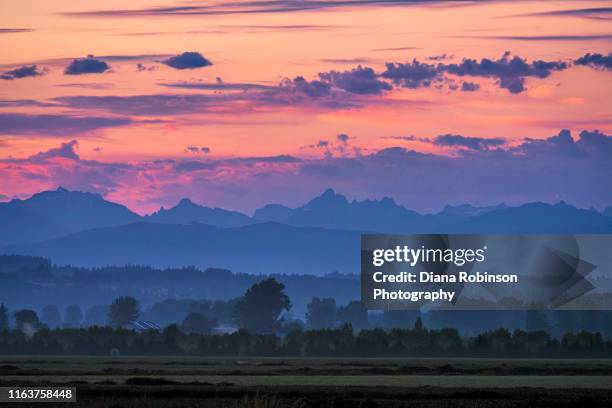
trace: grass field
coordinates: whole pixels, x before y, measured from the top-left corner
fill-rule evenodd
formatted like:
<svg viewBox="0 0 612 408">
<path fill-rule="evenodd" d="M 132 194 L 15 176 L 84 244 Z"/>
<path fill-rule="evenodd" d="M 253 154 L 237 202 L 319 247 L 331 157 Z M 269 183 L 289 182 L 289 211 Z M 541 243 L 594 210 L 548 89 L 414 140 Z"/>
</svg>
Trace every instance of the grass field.
<svg viewBox="0 0 612 408">
<path fill-rule="evenodd" d="M 94 357 L 0 356 L 0 386 L 12 386 L 70 384 L 77 387 L 78 403 L 65 406 L 110 407 L 280 407 L 285 406 L 308 407 L 326 407 L 475 406 L 491 407 L 542 406 L 560 407 L 588 403 L 591 407 L 603 403 L 612 407 L 612 360 L 511 359 L 453 359 L 283 358 Z"/>
</svg>

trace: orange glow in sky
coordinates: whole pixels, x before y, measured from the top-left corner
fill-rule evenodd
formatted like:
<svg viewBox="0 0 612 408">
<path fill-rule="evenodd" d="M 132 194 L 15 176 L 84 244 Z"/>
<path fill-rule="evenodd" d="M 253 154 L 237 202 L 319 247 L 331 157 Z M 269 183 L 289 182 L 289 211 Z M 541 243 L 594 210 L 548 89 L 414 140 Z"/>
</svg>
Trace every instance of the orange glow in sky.
<svg viewBox="0 0 612 408">
<path fill-rule="evenodd" d="M 451 134 L 480 138 L 503 138 L 510 147 L 527 138 L 543 139 L 557 134 L 561 129 L 612 132 L 612 84 L 609 67 L 574 63 L 585 54 L 609 55 L 612 40 L 610 3 L 603 1 L 563 2 L 492 1 L 459 3 L 442 1 L 400 2 L 274 2 L 256 7 L 245 2 L 116 0 L 112 1 L 25 0 L 0 4 L 0 112 L 0 199 L 22 197 L 63 182 L 77 187 L 89 183 L 70 173 L 75 158 L 66 157 L 29 159 L 75 140 L 68 150 L 78 153 L 79 161 L 118 165 L 91 184 L 93 189 L 145 213 L 190 193 L 211 204 L 228 205 L 219 189 L 180 189 L 204 178 L 229 186 L 266 172 L 300 173 L 297 164 L 281 162 L 244 166 L 238 159 L 278 156 L 312 160 L 360 156 L 395 147 L 452 157 L 454 149 L 427 142 L 439 135 Z M 507 81 L 517 81 L 516 74 L 457 74 L 449 67 L 466 59 L 499 61 L 506 51 L 536 67 L 534 60 L 567 65 L 562 68 L 544 69 L 547 73 L 519 75 L 525 88 L 511 92 Z M 412 63 L 415 59 L 440 71 L 431 81 L 401 86 L 385 73 L 388 63 Z M 302 93 L 293 80 L 326 81 L 319 73 L 348 72 L 360 66 L 371 68 L 376 78 L 362 86 L 360 79 L 341 75 L 328 81 L 331 92 L 320 97 Z M 158 164 L 164 160 L 213 160 L 225 165 L 207 173 L 182 173 Z M 177 70 L 163 61 L 188 51 L 199 53 L 213 65 Z M 74 59 L 89 55 L 109 66 L 105 71 L 65 75 L 65 70 Z M 36 65 L 36 75 L 22 75 L 15 70 Z M 248 204 L 233 206 L 248 209 L 265 199 L 258 195 Z M 136 171 L 121 170 L 119 163 L 142 166 Z M 269 183 L 268 190 L 283 189 L 283 185 Z M 381 193 L 368 190 L 353 196 Z M 339 134 L 349 135 L 346 141 L 337 138 Z"/>
</svg>

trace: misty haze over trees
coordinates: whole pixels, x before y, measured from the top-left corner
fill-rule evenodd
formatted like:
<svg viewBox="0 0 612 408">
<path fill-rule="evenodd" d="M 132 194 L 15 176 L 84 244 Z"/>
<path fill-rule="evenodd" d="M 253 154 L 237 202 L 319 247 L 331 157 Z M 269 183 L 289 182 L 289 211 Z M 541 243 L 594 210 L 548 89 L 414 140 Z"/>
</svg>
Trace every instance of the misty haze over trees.
<svg viewBox="0 0 612 408">
<path fill-rule="evenodd" d="M 382 322 L 393 328 L 371 327 L 367 313 L 357 301 L 338 308 L 333 299 L 313 298 L 309 304 L 306 320 L 310 330 L 305 330 L 301 321 L 280 316 L 291 308 L 291 301 L 284 291 L 285 287 L 272 277 L 254 284 L 237 301 L 225 303 L 225 318 L 231 317 L 240 329 L 222 335 L 211 334 L 219 320 L 202 312 L 190 311 L 181 324 L 170 324 L 162 330 L 134 330 L 130 326 L 141 315 L 138 301 L 131 297 L 120 297 L 114 300 L 108 309 L 107 324 L 94 325 L 86 329 L 80 329 L 82 314 L 77 304 L 66 308 L 63 328 L 50 328 L 51 323 L 60 321 L 57 308 L 51 305 L 43 308 L 43 322 L 33 310 L 24 309 L 14 312 L 15 328 L 10 328 L 7 308 L 0 303 L 0 354 L 15 355 L 25 354 L 80 355 L 153 355 L 338 357 L 358 356 L 377 357 L 395 356 L 399 357 L 422 356 L 435 357 L 608 357 L 612 356 L 612 340 L 605 340 L 600 332 L 569 331 L 556 338 L 550 334 L 546 314 L 530 310 L 526 314 L 528 331 L 516 329 L 512 332 L 504 328 L 484 331 L 480 334 L 462 337 L 456 328 L 427 329 L 418 311 L 384 312 Z M 599 315 L 604 325 L 610 318 L 609 311 Z M 567 315 L 560 314 L 559 320 L 567 319 Z"/>
<path fill-rule="evenodd" d="M 47 305 L 41 310 L 42 321 L 36 311 L 29 309 L 16 310 L 13 314 L 14 324 L 10 323 L 10 312 L 4 304 L 0 304 L 0 354 L 107 355 L 294 356 L 325 357 L 354 356 L 383 357 L 387 356 L 476 357 L 610 357 L 612 353 L 611 326 L 612 313 L 608 311 L 487 311 L 421 312 L 417 310 L 388 311 L 370 315 L 357 300 L 338 306 L 335 299 L 314 297 L 306 307 L 305 322 L 289 314 L 292 304 L 283 284 L 271 277 L 256 282 L 240 297 L 227 301 L 164 300 L 143 312 L 137 299 L 129 296 L 116 297 L 108 306 L 92 306 L 84 315 L 79 305 L 69 305 L 62 316 L 57 305 Z M 163 330 L 141 328 L 138 319 L 165 320 Z M 461 335 L 462 318 L 479 328 L 479 334 Z M 29 258 L 36 267 L 49 267 L 49 263 L 36 258 Z M 582 327 L 586 321 L 596 330 L 586 332 Z M 497 329 L 487 329 L 486 316 Z M 16 265 L 17 257 L 9 257 L 9 264 Z M 34 268 L 45 277 L 51 272 Z M 225 325 L 232 330 L 214 332 Z M 512 329 L 500 327 L 514 325 Z"/>
<path fill-rule="evenodd" d="M 376 355 L 411 353 L 419 347 L 394 348 L 391 333 L 422 336 L 433 354 L 445 352 L 438 339 L 470 355 L 477 351 L 475 344 L 491 336 L 523 354 L 526 342 L 536 341 L 540 351 L 565 353 L 577 343 L 593 344 L 598 353 L 610 347 L 606 342 L 612 335 L 612 314 L 608 311 L 401 311 L 367 312 L 358 301 L 360 294 L 358 257 L 361 231 L 395 232 L 578 232 L 591 233 L 612 231 L 610 213 L 578 209 L 564 203 L 554 205 L 534 203 L 516 207 L 499 206 L 479 208 L 466 205 L 446 208 L 438 214 L 422 215 L 396 204 L 392 199 L 351 201 L 331 190 L 296 209 L 271 204 L 256 211 L 254 216 L 203 207 L 185 199 L 172 208 L 143 217 L 93 194 L 58 190 L 38 194 L 29 199 L 0 204 L 0 254 L 0 296 L 0 330 L 5 330 L 3 347 L 13 347 L 17 354 L 30 349 L 30 342 L 44 342 L 43 352 L 74 353 L 88 333 L 104 333 L 111 342 L 118 341 L 126 353 L 136 353 L 143 341 L 155 350 L 153 343 L 161 340 L 178 346 L 165 352 L 184 354 L 195 348 L 201 353 L 214 353 L 215 347 L 229 347 L 226 353 L 303 353 L 326 356 L 332 346 L 351 354 L 367 351 Z M 591 295 L 597 304 L 612 304 L 610 277 L 594 275 L 599 292 Z M 139 319 L 162 327 L 162 332 L 136 334 L 129 325 Z M 49 348 L 53 338 L 67 336 L 69 346 Z M 364 348 L 359 346 L 369 335 L 379 339 Z M 84 348 L 107 354 L 100 345 L 89 344 Z M 208 341 L 233 345 L 204 345 Z M 233 333 L 222 337 L 214 333 Z"/>
<path fill-rule="evenodd" d="M 13 310 L 29 309 L 37 311 L 43 322 L 50 327 L 83 327 L 109 324 L 108 318 L 112 301 L 124 297 L 136 298 L 140 319 L 153 322 L 162 327 L 172 324 L 180 324 L 191 313 L 199 314 L 221 326 L 235 326 L 234 312 L 237 303 L 250 287 L 269 278 L 273 278 L 282 285 L 292 305 L 289 311 L 281 307 L 280 315 L 288 321 L 297 319 L 309 328 L 336 327 L 349 321 L 355 330 L 373 327 L 411 327 L 420 314 L 418 310 L 392 311 L 367 313 L 358 300 L 360 296 L 359 275 L 329 274 L 321 277 L 305 275 L 261 275 L 235 274 L 227 270 L 215 269 L 179 268 L 162 270 L 137 266 L 113 267 L 92 269 L 54 266 L 44 258 L 0 255 L 0 270 L 9 272 L 1 272 L 0 300 Z M 599 331 L 605 336 L 611 336 L 610 312 L 600 311 L 516 311 L 429 311 L 421 314 L 429 328 L 455 327 L 464 335 L 504 327 L 511 329 L 545 329 L 555 336 L 568 331 L 582 330 Z M 612 296 L 604 293 L 585 295 L 600 306 L 612 303 Z M 612 288 L 609 281 L 601 278 L 596 285 L 609 293 Z M 80 326 L 74 323 L 80 318 Z"/>
<path fill-rule="evenodd" d="M 281 311 L 290 309 L 290 300 L 284 292 L 284 286 L 272 278 L 253 285 L 233 306 L 233 318 L 241 329 L 225 334 L 211 334 L 216 321 L 209 319 L 201 313 L 189 313 L 181 325 L 171 324 L 160 330 L 130 330 L 129 323 L 139 317 L 138 303 L 134 298 L 122 297 L 115 300 L 109 309 L 108 326 L 92 326 L 87 329 L 65 328 L 49 329 L 32 310 L 15 311 L 15 328 L 7 327 L 7 311 L 4 305 L 0 306 L 0 354 L 105 355 L 157 355 L 339 357 L 361 356 L 374 357 L 544 357 L 612 357 L 612 340 L 605 340 L 600 332 L 567 332 L 556 338 L 544 327 L 510 331 L 504 328 L 484 331 L 478 335 L 462 336 L 456 328 L 427 329 L 420 316 L 404 311 L 391 313 L 389 323 L 399 325 L 390 329 L 368 327 L 367 314 L 358 302 L 352 302 L 344 308 L 337 308 L 332 299 L 313 299 L 308 308 L 307 320 L 310 330 L 305 330 L 301 323 L 280 318 Z M 338 326 L 336 318 L 326 319 L 324 313 L 348 317 L 357 312 L 356 323 L 363 325 L 357 332 L 349 320 Z M 527 325 L 546 325 L 546 316 L 530 310 L 527 315 Z M 405 324 L 415 318 L 411 327 Z"/>
</svg>

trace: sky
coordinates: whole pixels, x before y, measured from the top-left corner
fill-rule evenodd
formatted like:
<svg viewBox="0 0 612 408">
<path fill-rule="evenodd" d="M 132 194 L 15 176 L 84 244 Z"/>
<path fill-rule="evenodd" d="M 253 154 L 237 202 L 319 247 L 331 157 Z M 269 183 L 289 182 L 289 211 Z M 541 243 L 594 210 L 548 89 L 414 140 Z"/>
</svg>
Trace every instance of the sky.
<svg viewBox="0 0 612 408">
<path fill-rule="evenodd" d="M 269 202 L 298 206 L 330 187 L 352 199 L 392 197 L 399 203 L 421 212 L 436 212 L 448 204 L 494 205 L 565 201 L 580 207 L 602 209 L 612 204 L 612 8 L 609 1 L 386 1 L 382 0 L 152 1 L 111 1 L 23 0 L 0 2 L 0 201 L 27 197 L 36 192 L 59 187 L 94 192 L 143 214 L 176 204 L 183 196 L 205 205 L 249 212 Z"/>
</svg>

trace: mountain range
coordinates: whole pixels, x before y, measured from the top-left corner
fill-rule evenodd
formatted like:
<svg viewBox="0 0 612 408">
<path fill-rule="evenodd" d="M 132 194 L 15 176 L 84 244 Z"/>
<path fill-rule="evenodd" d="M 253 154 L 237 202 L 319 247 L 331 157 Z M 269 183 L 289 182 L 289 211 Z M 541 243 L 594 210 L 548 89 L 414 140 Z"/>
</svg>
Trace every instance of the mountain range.
<svg viewBox="0 0 612 408">
<path fill-rule="evenodd" d="M 99 195 L 91 193 L 76 191 L 69 191 L 59 186 L 57 190 L 40 192 L 25 200 L 16 199 L 0 204 L 0 244 L 7 243 L 25 243 L 60 237 L 68 234 L 98 227 L 121 225 L 138 221 L 141 217 L 122 205 L 106 201 Z"/>
<path fill-rule="evenodd" d="M 548 204 L 539 202 L 510 207 L 503 204 L 489 207 L 475 207 L 470 205 L 446 206 L 440 213 L 423 215 L 399 205 L 391 199 L 352 201 L 330 189 L 300 207 L 292 208 L 277 204 L 270 204 L 256 210 L 252 216 L 238 212 L 198 205 L 185 198 L 174 207 L 141 217 L 124 206 L 105 200 L 99 195 L 57 188 L 57 190 L 40 192 L 27 199 L 0 203 L 0 253 L 46 256 L 56 263 L 89 266 L 117 265 L 131 263 L 165 267 L 187 265 L 225 267 L 236 271 L 270 273 L 308 273 L 318 275 L 334 271 L 355 272 L 359 269 L 359 240 L 361 232 L 400 233 L 612 233 L 612 211 L 601 212 L 577 208 L 563 202 Z"/>
</svg>

